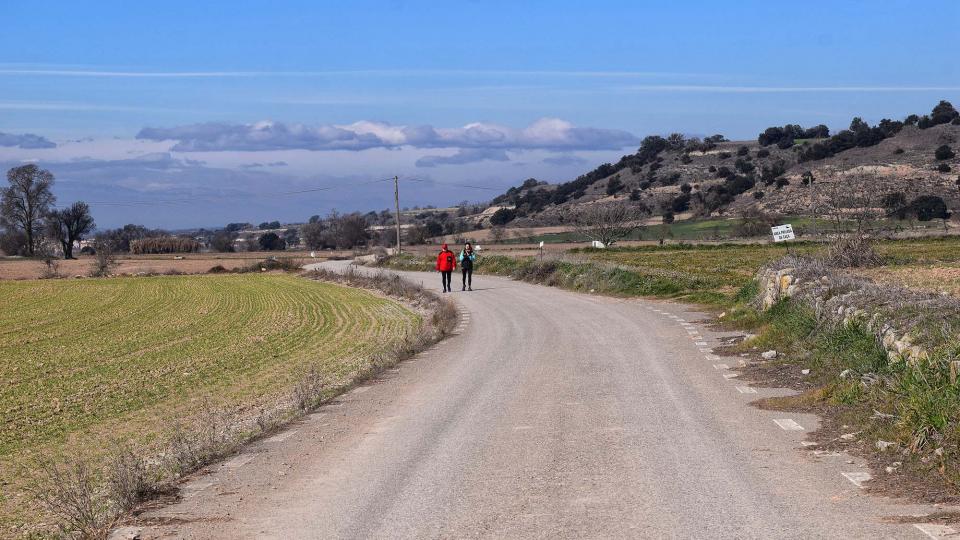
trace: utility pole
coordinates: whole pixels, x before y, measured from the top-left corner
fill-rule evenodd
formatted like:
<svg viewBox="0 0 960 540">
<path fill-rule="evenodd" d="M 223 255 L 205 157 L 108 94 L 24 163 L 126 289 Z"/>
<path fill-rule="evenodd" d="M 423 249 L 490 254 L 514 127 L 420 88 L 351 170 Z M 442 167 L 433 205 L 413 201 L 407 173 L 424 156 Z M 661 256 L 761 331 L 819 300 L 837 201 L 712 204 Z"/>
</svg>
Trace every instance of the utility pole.
<svg viewBox="0 0 960 540">
<path fill-rule="evenodd" d="M 400 217 L 399 194 L 399 189 L 398 176 L 394 176 L 395 190 L 395 198 L 396 220 L 396 241 L 397 253 L 398 255 L 402 253 L 401 242 L 401 228 Z"/>
</svg>

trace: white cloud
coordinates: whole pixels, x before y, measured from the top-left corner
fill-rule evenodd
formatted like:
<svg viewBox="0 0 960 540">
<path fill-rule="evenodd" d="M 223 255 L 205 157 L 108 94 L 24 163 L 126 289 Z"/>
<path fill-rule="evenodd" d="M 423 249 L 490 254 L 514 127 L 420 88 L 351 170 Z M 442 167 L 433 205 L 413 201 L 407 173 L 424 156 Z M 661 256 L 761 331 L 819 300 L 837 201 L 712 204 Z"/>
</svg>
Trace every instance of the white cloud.
<svg viewBox="0 0 960 540">
<path fill-rule="evenodd" d="M 173 140 L 177 142 L 170 150 L 184 152 L 256 151 L 300 149 L 317 151 L 340 150 L 364 150 L 374 148 L 394 148 L 405 146 L 420 148 L 475 148 L 524 150 L 535 149 L 564 150 L 614 150 L 638 144 L 640 139 L 626 131 L 575 126 L 567 121 L 554 118 L 543 118 L 522 129 L 479 122 L 456 128 L 435 128 L 431 126 L 400 126 L 379 122 L 361 121 L 346 125 L 329 125 L 309 126 L 304 124 L 264 121 L 250 124 L 207 123 L 165 128 L 144 127 L 137 135 L 137 139 L 157 141 Z"/>
<path fill-rule="evenodd" d="M 0 132 L 0 147 L 16 147 L 24 149 L 40 149 L 55 148 L 57 145 L 44 137 L 32 134 L 11 134 Z"/>
</svg>

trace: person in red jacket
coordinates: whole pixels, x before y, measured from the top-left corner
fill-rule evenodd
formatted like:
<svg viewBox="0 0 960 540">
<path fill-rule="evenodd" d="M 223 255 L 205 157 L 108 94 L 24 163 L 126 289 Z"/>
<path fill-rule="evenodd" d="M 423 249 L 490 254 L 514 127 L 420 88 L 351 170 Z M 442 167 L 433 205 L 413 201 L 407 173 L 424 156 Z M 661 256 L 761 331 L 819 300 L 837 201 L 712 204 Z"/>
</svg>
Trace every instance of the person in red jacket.
<svg viewBox="0 0 960 540">
<path fill-rule="evenodd" d="M 444 294 L 451 291 L 451 286 L 452 274 L 456 267 L 456 256 L 448 247 L 446 243 L 444 243 L 436 261 L 436 270 L 441 273 Z"/>
</svg>

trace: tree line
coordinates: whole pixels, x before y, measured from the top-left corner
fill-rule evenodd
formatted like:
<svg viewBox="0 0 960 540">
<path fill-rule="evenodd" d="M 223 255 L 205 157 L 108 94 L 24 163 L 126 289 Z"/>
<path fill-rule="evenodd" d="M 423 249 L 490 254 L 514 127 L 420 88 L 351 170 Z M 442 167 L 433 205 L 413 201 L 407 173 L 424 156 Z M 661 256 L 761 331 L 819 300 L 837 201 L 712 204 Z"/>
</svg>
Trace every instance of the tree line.
<svg viewBox="0 0 960 540">
<path fill-rule="evenodd" d="M 7 173 L 7 185 L 0 192 L 0 250 L 9 255 L 36 256 L 46 249 L 45 239 L 59 245 L 65 258 L 74 258 L 73 246 L 94 230 L 95 222 L 86 203 L 79 201 L 65 207 L 57 207 L 52 188 L 55 181 L 53 174 L 32 163 L 10 169 Z"/>
</svg>

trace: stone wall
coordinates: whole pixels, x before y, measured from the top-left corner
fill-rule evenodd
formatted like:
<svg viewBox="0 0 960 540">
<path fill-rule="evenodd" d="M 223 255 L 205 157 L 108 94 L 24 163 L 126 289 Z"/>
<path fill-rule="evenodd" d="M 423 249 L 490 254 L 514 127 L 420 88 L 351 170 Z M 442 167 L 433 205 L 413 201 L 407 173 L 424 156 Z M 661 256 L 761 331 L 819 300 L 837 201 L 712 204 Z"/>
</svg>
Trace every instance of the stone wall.
<svg viewBox="0 0 960 540">
<path fill-rule="evenodd" d="M 819 321 L 835 325 L 861 324 L 876 337 L 891 362 L 906 361 L 912 363 L 929 360 L 931 350 L 956 335 L 955 321 L 960 319 L 960 303 L 955 299 L 935 294 L 881 286 L 867 279 L 850 275 L 825 266 L 821 261 L 790 256 L 764 268 L 756 275 L 760 290 L 756 300 L 758 309 L 767 310 L 781 300 L 790 298 L 803 303 L 813 310 Z"/>
</svg>

